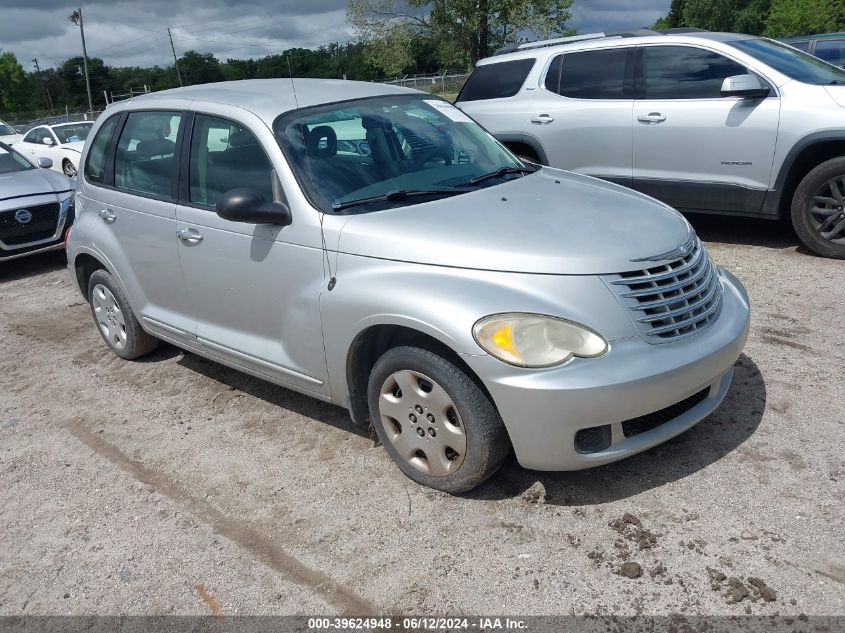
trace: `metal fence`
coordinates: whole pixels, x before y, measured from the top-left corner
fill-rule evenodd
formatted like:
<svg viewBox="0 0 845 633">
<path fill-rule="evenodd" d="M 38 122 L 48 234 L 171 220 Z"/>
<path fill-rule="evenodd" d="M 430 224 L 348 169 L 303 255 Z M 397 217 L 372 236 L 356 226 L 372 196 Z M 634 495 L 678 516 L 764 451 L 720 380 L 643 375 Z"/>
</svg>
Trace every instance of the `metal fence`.
<svg viewBox="0 0 845 633">
<path fill-rule="evenodd" d="M 457 95 L 469 76 L 469 73 L 461 72 L 450 72 L 437 75 L 421 75 L 407 76 L 402 78 L 383 82 L 387 84 L 413 88 L 434 94 L 445 98 L 452 101 L 457 97 Z"/>
<path fill-rule="evenodd" d="M 87 110 L 71 109 L 67 107 L 63 110 L 59 109 L 49 109 L 20 112 L 0 112 L 0 119 L 14 128 L 19 132 L 23 133 L 35 126 L 45 124 L 52 124 L 90 120 L 95 120 L 102 110 L 95 110 L 92 115 Z"/>
</svg>

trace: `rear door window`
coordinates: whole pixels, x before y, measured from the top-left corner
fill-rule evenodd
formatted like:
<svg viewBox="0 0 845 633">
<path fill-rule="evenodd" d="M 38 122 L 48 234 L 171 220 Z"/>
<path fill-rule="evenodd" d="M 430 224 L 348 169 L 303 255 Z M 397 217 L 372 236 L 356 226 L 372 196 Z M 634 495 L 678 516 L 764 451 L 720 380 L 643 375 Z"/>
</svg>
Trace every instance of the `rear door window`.
<svg viewBox="0 0 845 633">
<path fill-rule="evenodd" d="M 129 191 L 167 199 L 173 199 L 177 169 L 175 158 L 177 134 L 182 115 L 178 112 L 163 111 L 129 112 L 117 144 L 115 159 L 115 187 Z"/>
<path fill-rule="evenodd" d="M 272 166 L 260 143 L 252 132 L 238 124 L 226 119 L 202 114 L 196 114 L 191 141 L 189 177 L 190 187 L 190 202 L 196 205 L 214 207 L 219 197 L 225 192 L 238 187 L 247 187 L 259 192 L 268 201 L 273 200 L 272 179 Z"/>
<path fill-rule="evenodd" d="M 720 98 L 722 85 L 725 78 L 737 75 L 747 74 L 747 68 L 715 52 L 689 46 L 651 46 L 644 49 L 645 99 L 697 99 Z"/>
<path fill-rule="evenodd" d="M 513 97 L 518 93 L 524 83 L 536 60 L 532 58 L 481 65 L 477 67 L 467 81 L 459 94 L 457 101 L 471 101 Z"/>
<path fill-rule="evenodd" d="M 97 184 L 104 184 L 105 178 L 106 150 L 110 139 L 113 133 L 119 119 L 119 115 L 112 117 L 103 123 L 94 139 L 88 152 L 84 172 L 87 181 Z"/>
<path fill-rule="evenodd" d="M 815 53 L 817 57 L 834 65 L 841 67 L 845 64 L 845 39 L 839 39 L 837 40 L 820 40 L 816 42 Z"/>
<path fill-rule="evenodd" d="M 550 68 L 550 76 L 557 67 L 560 73 L 558 90 L 553 90 L 566 97 L 578 99 L 633 99 L 633 48 L 616 48 L 612 49 L 568 53 L 560 56 L 561 62 L 554 61 Z M 549 87 L 549 76 L 545 86 Z"/>
</svg>

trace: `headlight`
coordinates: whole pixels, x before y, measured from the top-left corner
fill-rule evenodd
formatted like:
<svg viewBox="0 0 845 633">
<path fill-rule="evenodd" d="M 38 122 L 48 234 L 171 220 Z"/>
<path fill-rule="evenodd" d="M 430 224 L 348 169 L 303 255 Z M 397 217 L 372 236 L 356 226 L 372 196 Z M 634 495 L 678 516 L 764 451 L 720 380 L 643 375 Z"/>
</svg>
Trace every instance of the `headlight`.
<svg viewBox="0 0 845 633">
<path fill-rule="evenodd" d="M 473 327 L 473 335 L 477 343 L 487 352 L 506 363 L 524 367 L 545 367 L 562 364 L 574 356 L 585 357 L 596 357 L 606 353 L 608 345 L 604 338 L 584 325 L 550 316 L 520 313 L 509 313 L 489 316 L 479 320 Z"/>
</svg>

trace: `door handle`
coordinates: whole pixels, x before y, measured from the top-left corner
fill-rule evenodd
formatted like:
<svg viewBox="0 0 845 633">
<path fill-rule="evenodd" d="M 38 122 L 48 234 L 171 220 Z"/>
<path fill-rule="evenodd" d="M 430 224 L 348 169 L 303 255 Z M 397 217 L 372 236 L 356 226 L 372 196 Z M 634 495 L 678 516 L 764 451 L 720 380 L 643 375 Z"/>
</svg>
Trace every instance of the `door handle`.
<svg viewBox="0 0 845 633">
<path fill-rule="evenodd" d="M 115 213 L 108 209 L 101 209 L 98 213 L 98 215 L 105 223 L 110 224 L 114 222 L 117 217 Z"/>
<path fill-rule="evenodd" d="M 554 121 L 554 117 L 548 114 L 540 114 L 530 119 L 531 122 L 537 124 L 546 124 L 550 123 Z"/>
<path fill-rule="evenodd" d="M 658 124 L 664 122 L 667 117 L 658 112 L 653 112 L 646 115 L 642 115 L 638 116 L 638 121 L 645 124 Z"/>
<path fill-rule="evenodd" d="M 176 233 L 177 237 L 184 242 L 191 244 L 198 244 L 203 240 L 203 236 L 193 230 L 185 229 L 179 229 Z"/>
</svg>

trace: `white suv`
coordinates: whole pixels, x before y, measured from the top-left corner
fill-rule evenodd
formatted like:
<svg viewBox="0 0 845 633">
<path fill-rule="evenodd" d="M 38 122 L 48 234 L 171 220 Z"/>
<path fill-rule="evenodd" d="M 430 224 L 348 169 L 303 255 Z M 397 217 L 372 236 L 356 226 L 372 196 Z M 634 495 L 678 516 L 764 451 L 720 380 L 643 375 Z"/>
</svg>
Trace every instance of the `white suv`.
<svg viewBox="0 0 845 633">
<path fill-rule="evenodd" d="M 645 31 L 616 35 L 593 34 L 525 44 L 480 61 L 459 95 L 456 104 L 518 154 L 530 160 L 610 180 L 644 192 L 686 212 L 726 213 L 774 219 L 790 217 L 801 242 L 814 253 L 836 258 L 845 257 L 845 71 L 774 40 L 744 35 L 677 30 L 663 32 Z"/>
</svg>

